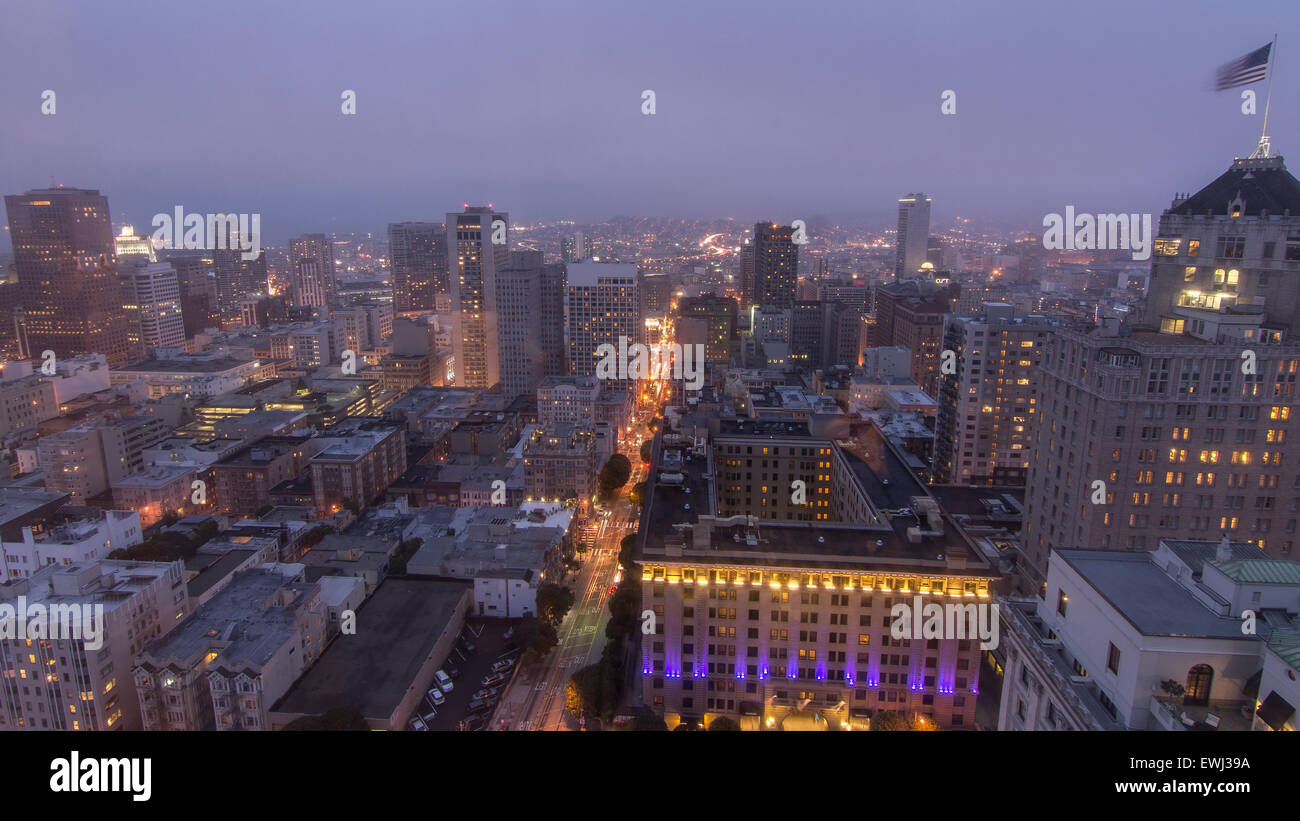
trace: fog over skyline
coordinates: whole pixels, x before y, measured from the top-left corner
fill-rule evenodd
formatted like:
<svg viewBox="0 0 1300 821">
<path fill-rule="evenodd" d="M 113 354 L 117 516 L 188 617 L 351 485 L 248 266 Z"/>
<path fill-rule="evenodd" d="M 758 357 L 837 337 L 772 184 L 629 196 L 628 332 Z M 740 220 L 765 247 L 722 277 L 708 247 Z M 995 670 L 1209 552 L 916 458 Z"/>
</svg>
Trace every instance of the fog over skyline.
<svg viewBox="0 0 1300 821">
<path fill-rule="evenodd" d="M 1240 91 L 1208 91 L 1215 67 L 1279 37 L 1270 132 L 1275 156 L 1300 153 L 1300 3 L 1278 0 L 1242 7 L 1192 0 L 1172 11 L 1113 0 L 1088 4 L 1064 27 L 1060 6 L 1031 2 L 805 3 L 569 2 L 473 4 L 353 3 L 192 5 L 160 2 L 20 4 L 0 1 L 0 194 L 57 184 L 98 189 L 108 196 L 113 217 L 147 232 L 153 214 L 173 210 L 259 213 L 268 244 L 306 231 L 381 231 L 388 222 L 441 219 L 446 211 L 491 202 L 520 222 L 568 217 L 585 223 L 618 215 L 891 223 L 899 195 L 919 190 L 933 197 L 936 225 L 960 217 L 1029 228 L 1070 204 L 1083 211 L 1160 213 L 1178 191 L 1196 191 L 1253 149 L 1260 133 L 1266 83 L 1256 84 L 1258 115 L 1242 115 Z M 356 91 L 356 116 L 340 113 L 340 93 Z M 956 91 L 957 114 L 940 114 L 940 94 Z M 57 93 L 57 114 L 41 115 L 41 93 Z M 645 88 L 657 94 L 655 115 L 640 112 Z"/>
</svg>

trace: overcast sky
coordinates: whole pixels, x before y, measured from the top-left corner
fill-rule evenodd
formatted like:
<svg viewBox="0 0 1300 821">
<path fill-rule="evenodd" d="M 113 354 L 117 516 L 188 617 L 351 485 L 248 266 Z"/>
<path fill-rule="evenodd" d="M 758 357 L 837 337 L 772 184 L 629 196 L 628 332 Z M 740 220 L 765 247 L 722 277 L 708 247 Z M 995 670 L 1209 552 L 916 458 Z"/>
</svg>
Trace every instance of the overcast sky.
<svg viewBox="0 0 1300 821">
<path fill-rule="evenodd" d="M 1300 141 L 1300 4 L 1294 0 L 1139 2 L 889 2 L 653 0 L 443 2 L 73 2 L 0 0 L 0 193 L 58 184 L 102 190 L 115 217 L 147 228 L 153 214 L 173 210 L 260 213 L 266 243 L 306 231 L 381 230 L 389 221 L 434 219 L 467 203 L 492 203 L 519 221 L 560 217 L 593 220 L 619 215 L 890 221 L 899 195 L 920 189 L 933 197 L 936 224 L 959 216 L 1032 226 L 1071 203 L 1082 211 L 1161 212 L 1175 192 L 1197 189 L 1254 148 L 1262 121 L 1265 84 L 1257 84 L 1258 115 L 1242 115 L 1240 91 L 1210 92 L 1214 68 L 1280 36 L 1270 129 L 1276 154 L 1295 153 Z M 956 91 L 956 115 L 941 115 L 941 93 Z M 356 92 L 356 116 L 340 113 L 343 90 Z M 56 115 L 41 115 L 41 94 L 56 91 Z M 656 114 L 642 115 L 642 90 L 656 92 Z"/>
</svg>

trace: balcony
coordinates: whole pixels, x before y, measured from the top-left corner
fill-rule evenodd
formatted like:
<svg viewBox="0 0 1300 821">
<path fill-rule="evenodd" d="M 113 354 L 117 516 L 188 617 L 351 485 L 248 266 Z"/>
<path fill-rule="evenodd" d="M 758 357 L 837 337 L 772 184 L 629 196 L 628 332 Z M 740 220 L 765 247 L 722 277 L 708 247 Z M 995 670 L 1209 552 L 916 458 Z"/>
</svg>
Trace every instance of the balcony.
<svg viewBox="0 0 1300 821">
<path fill-rule="evenodd" d="M 1158 728 L 1167 731 L 1210 731 L 1214 730 L 1233 731 L 1250 731 L 1252 720 L 1249 711 L 1253 705 L 1245 701 L 1203 706 L 1184 705 L 1175 700 L 1165 700 L 1153 694 L 1150 704 L 1150 710 Z M 1217 718 L 1217 726 L 1213 723 Z"/>
</svg>

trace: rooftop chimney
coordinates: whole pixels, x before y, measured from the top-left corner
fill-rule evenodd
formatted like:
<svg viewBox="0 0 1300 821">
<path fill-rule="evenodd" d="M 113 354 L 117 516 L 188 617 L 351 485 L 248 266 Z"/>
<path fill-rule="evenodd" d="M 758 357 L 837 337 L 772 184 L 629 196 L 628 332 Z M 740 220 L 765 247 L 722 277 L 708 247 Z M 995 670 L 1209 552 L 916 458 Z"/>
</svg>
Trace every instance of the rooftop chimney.
<svg viewBox="0 0 1300 821">
<path fill-rule="evenodd" d="M 1231 549 L 1229 537 L 1225 532 L 1222 536 L 1216 551 L 1215 558 L 1217 562 L 1225 562 L 1230 560 L 1231 556 Z"/>
</svg>

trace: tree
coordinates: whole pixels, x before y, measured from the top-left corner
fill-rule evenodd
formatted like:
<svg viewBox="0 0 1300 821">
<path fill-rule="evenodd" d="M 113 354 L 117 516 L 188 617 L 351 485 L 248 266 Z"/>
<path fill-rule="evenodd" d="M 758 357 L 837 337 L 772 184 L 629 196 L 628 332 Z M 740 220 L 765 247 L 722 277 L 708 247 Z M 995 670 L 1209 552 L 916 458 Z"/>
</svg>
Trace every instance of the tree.
<svg viewBox="0 0 1300 821">
<path fill-rule="evenodd" d="M 406 574 L 409 559 L 422 547 L 423 543 L 418 537 L 402 541 L 390 561 L 389 570 L 389 575 L 400 576 Z"/>
<path fill-rule="evenodd" d="M 623 487 L 631 476 L 631 467 L 630 462 L 624 454 L 614 454 L 606 463 L 597 477 L 597 484 L 599 492 L 602 498 L 611 498 L 617 490 Z"/>
<path fill-rule="evenodd" d="M 624 571 L 625 577 L 632 571 L 637 537 L 637 533 L 631 533 L 624 537 L 620 543 L 620 551 L 618 556 L 618 560 Z"/>
<path fill-rule="evenodd" d="M 640 457 L 643 463 L 648 463 L 651 461 L 651 457 L 653 444 L 653 440 L 647 439 L 642 442 L 640 449 Z"/>
<path fill-rule="evenodd" d="M 663 717 L 650 710 L 644 708 L 636 712 L 633 718 L 615 725 L 614 730 L 637 731 L 667 731 L 667 726 Z"/>
<path fill-rule="evenodd" d="M 531 653 L 534 658 L 543 656 L 558 644 L 558 637 L 553 626 L 530 615 L 526 615 L 515 628 L 514 639 L 518 646 L 524 654 Z"/>
<path fill-rule="evenodd" d="M 629 494 L 629 503 L 639 506 L 643 504 L 645 491 L 647 484 L 645 481 L 640 481 L 634 485 Z"/>
<path fill-rule="evenodd" d="M 565 586 L 552 583 L 544 583 L 539 588 L 536 596 L 538 609 L 542 616 L 553 625 L 559 625 L 572 607 L 575 602 L 575 595 L 572 590 Z"/>
<path fill-rule="evenodd" d="M 719 716 L 712 721 L 707 728 L 708 731 L 740 731 L 741 727 L 735 720 L 727 716 Z"/>
</svg>

